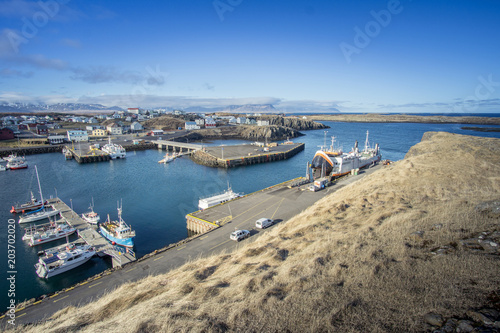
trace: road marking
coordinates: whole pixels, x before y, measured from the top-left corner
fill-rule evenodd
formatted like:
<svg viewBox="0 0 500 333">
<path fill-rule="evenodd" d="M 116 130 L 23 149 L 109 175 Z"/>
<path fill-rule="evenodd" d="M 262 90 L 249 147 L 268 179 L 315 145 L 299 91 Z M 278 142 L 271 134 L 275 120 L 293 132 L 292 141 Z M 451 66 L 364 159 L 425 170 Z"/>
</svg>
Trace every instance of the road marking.
<svg viewBox="0 0 500 333">
<path fill-rule="evenodd" d="M 40 300 L 35 302 L 31 305 L 35 305 L 38 304 L 42 302 L 42 300 Z"/>
<path fill-rule="evenodd" d="M 201 240 L 204 239 L 208 237 L 208 235 L 198 238 Z"/>
<path fill-rule="evenodd" d="M 71 287 L 67 289 L 65 290 L 68 291 L 69 291 L 75 288 L 76 287 Z"/>
<path fill-rule="evenodd" d="M 65 296 L 56 300 L 52 301 L 55 303 L 59 301 L 68 297 L 70 296 L 68 295 L 66 296 Z"/>
<path fill-rule="evenodd" d="M 278 205 L 278 206 L 275 211 L 271 217 L 271 219 L 274 219 L 274 217 L 278 210 L 281 205 L 281 204 L 285 198 L 282 198 Z"/>
<path fill-rule="evenodd" d="M 160 256 L 162 257 L 155 258 L 153 261 L 159 260 L 160 259 L 164 257 L 165 256 Z"/>
<path fill-rule="evenodd" d="M 22 314 L 16 316 L 16 318 L 18 318 L 22 316 L 26 315 L 26 312 Z"/>
<path fill-rule="evenodd" d="M 3 316 L 0 316 L 0 319 L 2 319 L 6 316 L 5 315 L 1 315 Z"/>
<path fill-rule="evenodd" d="M 185 246 L 181 247 L 176 250 L 179 251 L 187 247 Z"/>
<path fill-rule="evenodd" d="M 57 293 L 51 296 L 48 297 L 51 298 L 55 297 L 59 295 L 59 293 Z"/>
<path fill-rule="evenodd" d="M 231 239 L 227 240 L 215 246 L 210 248 L 209 251 L 213 249 L 226 243 L 232 241 L 230 240 Z"/>
<path fill-rule="evenodd" d="M 25 309 L 25 307 L 17 309 L 16 308 L 15 312 L 21 311 Z"/>
<path fill-rule="evenodd" d="M 82 283 L 79 285 L 84 285 L 90 282 L 88 281 L 86 281 Z"/>
<path fill-rule="evenodd" d="M 126 271 L 127 272 L 129 272 L 134 270 L 138 267 L 133 267 L 135 268 L 132 268 Z"/>
<path fill-rule="evenodd" d="M 102 281 L 97 283 L 96 283 L 92 285 L 88 286 L 88 288 L 91 288 L 102 283 Z"/>
</svg>

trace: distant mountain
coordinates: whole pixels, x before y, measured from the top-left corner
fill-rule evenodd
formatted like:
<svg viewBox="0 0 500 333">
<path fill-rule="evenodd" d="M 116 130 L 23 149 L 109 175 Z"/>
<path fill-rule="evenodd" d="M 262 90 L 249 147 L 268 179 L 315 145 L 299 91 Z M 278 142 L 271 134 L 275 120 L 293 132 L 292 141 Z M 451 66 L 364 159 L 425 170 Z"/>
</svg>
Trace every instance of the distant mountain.
<svg viewBox="0 0 500 333">
<path fill-rule="evenodd" d="M 123 111 L 123 109 L 119 107 L 115 106 L 111 107 L 107 107 L 100 104 L 67 103 L 47 104 L 21 103 L 11 103 L 0 101 L 0 112 L 7 113 L 11 113 L 15 112 L 19 113 L 42 112 L 63 112 L 86 111 Z"/>
<path fill-rule="evenodd" d="M 247 104 L 245 105 L 231 105 L 224 107 L 214 107 L 210 108 L 202 107 L 190 107 L 182 109 L 186 112 L 203 113 L 225 112 L 238 113 L 244 113 L 248 112 L 257 113 L 274 113 L 278 112 L 273 105 L 269 104 Z"/>
</svg>

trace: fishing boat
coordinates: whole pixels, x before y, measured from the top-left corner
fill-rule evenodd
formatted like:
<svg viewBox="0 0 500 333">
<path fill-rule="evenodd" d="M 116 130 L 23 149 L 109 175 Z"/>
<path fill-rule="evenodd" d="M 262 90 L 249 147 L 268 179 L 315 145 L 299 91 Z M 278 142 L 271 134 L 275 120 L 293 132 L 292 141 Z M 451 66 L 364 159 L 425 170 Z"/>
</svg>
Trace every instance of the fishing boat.
<svg viewBox="0 0 500 333">
<path fill-rule="evenodd" d="M 54 206 L 50 206 L 46 207 L 43 203 L 40 209 L 31 212 L 25 213 L 19 219 L 18 223 L 26 223 L 33 222 L 51 217 L 56 215 L 60 213 Z M 38 173 L 36 165 L 35 169 L 41 200 L 40 198 L 40 202 L 44 202 Z"/>
<path fill-rule="evenodd" d="M 118 245 L 126 247 L 134 247 L 135 232 L 128 226 L 122 218 L 122 208 L 118 206 L 118 221 L 111 221 L 108 213 L 108 220 L 100 225 L 100 231 L 103 236 L 112 242 L 113 245 Z"/>
<path fill-rule="evenodd" d="M 242 194 L 234 192 L 228 185 L 228 189 L 221 193 L 213 195 L 209 197 L 204 198 L 200 198 L 199 200 L 198 209 L 203 210 L 216 205 L 241 197 L 241 195 Z"/>
<path fill-rule="evenodd" d="M 159 161 L 157 162 L 161 164 L 166 164 L 173 161 L 177 156 L 174 154 L 170 155 L 167 153 L 163 159 Z"/>
<path fill-rule="evenodd" d="M 34 233 L 31 238 L 29 242 L 29 246 L 33 247 L 34 246 L 42 244 L 63 238 L 72 234 L 76 231 L 76 228 L 71 227 L 68 223 L 62 223 L 58 224 L 56 228 L 47 230 L 42 233 Z"/>
<path fill-rule="evenodd" d="M 100 149 L 105 152 L 109 155 L 111 159 L 121 159 L 126 158 L 126 150 L 121 145 L 115 144 L 111 142 L 111 138 L 109 136 L 109 142 Z"/>
<path fill-rule="evenodd" d="M 0 171 L 6 171 L 7 170 L 6 166 L 0 164 Z"/>
<path fill-rule="evenodd" d="M 23 159 L 18 159 L 10 161 L 9 161 L 6 166 L 6 168 L 11 170 L 24 169 L 28 168 L 28 166 L 27 162 Z"/>
<path fill-rule="evenodd" d="M 31 240 L 36 233 L 43 233 L 47 231 L 48 230 L 57 228 L 57 222 L 52 222 L 48 223 L 35 225 L 30 225 L 29 227 L 25 227 L 24 230 L 25 230 L 25 234 L 23 235 L 22 240 L 27 240 L 27 241 Z"/>
<path fill-rule="evenodd" d="M 56 251 L 50 252 L 39 258 L 39 262 L 35 266 L 37 275 L 41 278 L 49 278 L 75 268 L 83 264 L 92 258 L 96 253 L 94 248 L 89 245 L 81 245 L 67 244 L 66 247 Z"/>
<path fill-rule="evenodd" d="M 92 199 L 92 203 L 90 207 L 89 206 L 90 211 L 81 215 L 84 220 L 88 223 L 93 225 L 97 225 L 98 224 L 100 220 L 100 216 L 95 212 L 94 213 L 93 206 L 94 208 L 93 197 Z"/>
<path fill-rule="evenodd" d="M 41 208 L 44 204 L 48 204 L 47 200 L 44 203 L 40 200 L 36 199 L 32 192 L 30 192 L 31 194 L 31 200 L 23 204 L 19 204 L 12 207 L 10 211 L 12 213 L 25 213 L 23 212 L 28 211 L 35 210 Z"/>
<path fill-rule="evenodd" d="M 15 160 L 19 160 L 24 159 L 23 157 L 19 157 L 16 153 L 14 153 L 4 158 L 5 161 L 10 162 Z"/>
<path fill-rule="evenodd" d="M 368 139 L 369 133 L 367 130 L 366 137 L 365 146 L 363 150 L 359 151 L 357 140 L 353 149 L 349 153 L 345 153 L 340 149 L 335 149 L 334 146 L 335 138 L 332 136 L 332 144 L 328 150 L 324 146 L 316 152 L 311 164 L 314 179 L 325 177 L 327 176 L 331 178 L 339 177 L 347 174 L 354 170 L 366 167 L 376 163 L 381 160 L 380 148 L 377 143 L 374 148 L 370 147 Z"/>
</svg>

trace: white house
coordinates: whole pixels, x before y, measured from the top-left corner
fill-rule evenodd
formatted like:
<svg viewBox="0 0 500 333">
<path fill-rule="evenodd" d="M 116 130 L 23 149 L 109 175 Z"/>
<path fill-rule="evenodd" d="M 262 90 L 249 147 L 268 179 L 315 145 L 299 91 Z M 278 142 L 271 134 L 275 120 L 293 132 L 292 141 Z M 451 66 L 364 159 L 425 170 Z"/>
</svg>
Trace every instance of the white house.
<svg viewBox="0 0 500 333">
<path fill-rule="evenodd" d="M 270 124 L 269 120 L 260 119 L 258 120 L 257 121 L 257 125 L 260 126 L 269 126 Z"/>
<path fill-rule="evenodd" d="M 123 130 L 121 126 L 115 123 L 112 124 L 107 126 L 107 131 L 108 129 L 109 134 L 114 135 L 119 135 L 123 134 Z"/>
<path fill-rule="evenodd" d="M 88 141 L 88 135 L 87 131 L 79 130 L 74 130 L 70 131 L 67 131 L 67 135 L 68 141 L 78 142 L 79 141 Z"/>
<path fill-rule="evenodd" d="M 195 119 L 195 123 L 200 126 L 200 127 L 205 125 L 205 119 Z"/>
<path fill-rule="evenodd" d="M 237 123 L 240 124 L 245 124 L 246 122 L 246 118 L 244 117 L 238 117 L 236 120 Z"/>
<path fill-rule="evenodd" d="M 94 124 L 99 122 L 96 118 L 92 117 L 88 119 L 87 122 L 91 124 Z"/>
<path fill-rule="evenodd" d="M 209 117 L 205 119 L 205 128 L 215 128 L 216 126 L 216 122 L 213 118 Z"/>
<path fill-rule="evenodd" d="M 140 131 L 144 129 L 142 125 L 138 122 L 133 122 L 130 126 L 131 133 L 132 132 L 136 132 Z"/>
<path fill-rule="evenodd" d="M 200 129 L 200 126 L 198 125 L 194 122 L 186 122 L 185 125 L 185 129 L 188 130 L 193 130 Z"/>
</svg>

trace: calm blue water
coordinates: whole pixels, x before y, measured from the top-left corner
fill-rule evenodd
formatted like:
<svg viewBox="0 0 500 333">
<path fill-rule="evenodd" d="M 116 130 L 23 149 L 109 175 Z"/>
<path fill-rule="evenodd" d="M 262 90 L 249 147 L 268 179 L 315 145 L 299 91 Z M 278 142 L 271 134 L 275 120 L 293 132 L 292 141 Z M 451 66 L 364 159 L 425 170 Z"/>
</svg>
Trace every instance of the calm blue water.
<svg viewBox="0 0 500 333">
<path fill-rule="evenodd" d="M 289 160 L 224 170 L 197 165 L 184 156 L 166 165 L 156 163 L 166 154 L 156 150 L 129 152 L 126 159 L 100 163 L 79 165 L 74 161 L 65 161 L 63 155 L 59 153 L 27 156 L 30 168 L 23 170 L 0 172 L 0 277 L 0 312 L 5 311 L 9 300 L 7 293 L 9 289 L 7 282 L 7 230 L 8 219 L 14 217 L 8 212 L 13 203 L 27 201 L 30 188 L 38 196 L 34 165 L 38 167 L 44 197 L 58 196 L 80 214 L 86 211 L 93 197 L 96 211 L 105 219 L 107 213 L 116 220 L 117 214 L 117 201 L 123 200 L 123 217 L 136 231 L 136 252 L 139 257 L 171 243 L 177 242 L 187 236 L 185 215 L 197 209 L 198 198 L 224 190 L 229 181 L 236 192 L 249 193 L 286 180 L 305 175 L 306 163 L 311 160 L 315 152 L 324 140 L 324 130 L 303 132 L 307 135 L 293 140 L 306 143 L 305 150 Z M 410 147 L 419 142 L 425 131 L 446 131 L 456 133 L 500 138 L 500 133 L 483 133 L 461 130 L 460 125 L 440 124 L 374 124 L 325 122 L 329 127 L 327 137 L 328 145 L 333 134 L 337 137 L 337 143 L 346 150 L 350 149 L 357 139 L 363 147 L 366 131 L 370 130 L 370 143 L 380 143 L 383 158 L 394 160 L 402 159 Z M 16 300 L 21 301 L 70 286 L 111 266 L 110 261 L 99 258 L 94 258 L 81 267 L 47 280 L 37 278 L 33 265 L 37 262 L 37 252 L 42 248 L 52 247 L 65 242 L 65 240 L 31 248 L 22 240 L 23 228 L 16 223 Z M 210 144 L 236 144 L 244 141 L 217 141 Z"/>
</svg>

